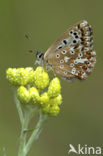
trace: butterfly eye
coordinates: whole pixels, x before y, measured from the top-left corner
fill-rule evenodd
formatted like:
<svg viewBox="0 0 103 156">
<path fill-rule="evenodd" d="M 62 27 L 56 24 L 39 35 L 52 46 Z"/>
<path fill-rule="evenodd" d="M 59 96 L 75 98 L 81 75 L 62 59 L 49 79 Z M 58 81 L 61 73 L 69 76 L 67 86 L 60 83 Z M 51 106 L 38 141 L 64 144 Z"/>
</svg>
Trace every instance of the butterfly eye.
<svg viewBox="0 0 103 156">
<path fill-rule="evenodd" d="M 43 57 L 43 53 L 37 53 L 36 57 L 38 58 L 42 58 Z"/>
<path fill-rule="evenodd" d="M 56 54 L 56 58 L 60 58 L 60 55 L 58 54 Z"/>
</svg>

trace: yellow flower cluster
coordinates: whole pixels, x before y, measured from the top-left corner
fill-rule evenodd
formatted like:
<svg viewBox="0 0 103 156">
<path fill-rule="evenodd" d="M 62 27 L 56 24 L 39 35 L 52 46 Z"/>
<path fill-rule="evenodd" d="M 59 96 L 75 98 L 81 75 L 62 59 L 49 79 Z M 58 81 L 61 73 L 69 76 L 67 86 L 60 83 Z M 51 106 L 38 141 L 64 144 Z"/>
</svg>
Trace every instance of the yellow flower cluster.
<svg viewBox="0 0 103 156">
<path fill-rule="evenodd" d="M 46 113 L 53 116 L 58 114 L 60 110 L 60 106 L 62 102 L 62 97 L 60 93 L 61 93 L 61 87 L 59 79 L 56 76 L 49 84 L 49 78 L 48 73 L 46 73 L 42 67 L 37 67 L 35 71 L 30 67 L 26 68 L 17 68 L 19 69 L 13 68 L 8 68 L 7 73 L 6 71 L 7 78 L 12 85 L 17 86 L 18 86 L 17 92 L 17 96 L 21 103 L 24 104 L 33 105 L 37 106 L 41 109 L 43 113 Z M 43 89 L 45 89 L 48 85 L 48 89 L 43 94 Z M 42 95 L 41 93 L 42 91 Z"/>
</svg>

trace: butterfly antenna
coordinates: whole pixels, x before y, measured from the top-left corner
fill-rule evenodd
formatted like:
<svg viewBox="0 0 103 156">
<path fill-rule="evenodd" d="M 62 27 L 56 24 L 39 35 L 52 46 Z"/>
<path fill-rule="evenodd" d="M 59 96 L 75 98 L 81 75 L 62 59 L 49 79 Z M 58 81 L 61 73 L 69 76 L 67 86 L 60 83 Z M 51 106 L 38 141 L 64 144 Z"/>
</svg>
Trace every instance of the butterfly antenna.
<svg viewBox="0 0 103 156">
<path fill-rule="evenodd" d="M 34 42 L 31 38 L 31 37 L 26 34 L 25 33 L 25 38 L 33 43 L 34 46 Z M 41 53 L 42 49 L 40 47 L 36 46 L 37 51 L 40 51 Z M 36 52 L 33 50 L 29 50 L 30 53 Z"/>
</svg>

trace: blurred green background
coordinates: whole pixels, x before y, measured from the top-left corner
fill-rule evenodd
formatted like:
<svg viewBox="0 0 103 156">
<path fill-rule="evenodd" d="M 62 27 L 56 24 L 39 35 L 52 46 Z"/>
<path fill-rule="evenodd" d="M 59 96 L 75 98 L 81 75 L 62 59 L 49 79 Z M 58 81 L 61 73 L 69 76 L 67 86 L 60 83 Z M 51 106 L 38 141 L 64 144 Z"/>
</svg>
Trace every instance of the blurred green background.
<svg viewBox="0 0 103 156">
<path fill-rule="evenodd" d="M 93 72 L 88 78 L 88 79 L 82 82 L 78 81 L 71 83 L 61 80 L 62 88 L 63 102 L 60 114 L 56 117 L 51 118 L 46 125 L 39 139 L 33 146 L 28 156 L 67 156 L 68 154 L 69 144 L 73 144 L 75 147 L 79 144 L 83 145 L 87 144 L 89 146 L 103 146 L 103 48 L 103 0 L 78 0 L 76 1 L 66 0 L 2 0 L 0 2 L 0 70 L 0 156 L 1 154 L 2 147 L 5 147 L 7 151 L 7 156 L 16 156 L 17 154 L 19 141 L 20 129 L 20 124 L 17 112 L 16 107 L 13 100 L 13 94 L 10 86 L 8 82 L 5 77 L 5 72 L 8 67 L 22 67 L 33 66 L 35 59 L 34 55 L 28 53 L 28 49 L 34 49 L 35 47 L 33 44 L 26 40 L 24 36 L 27 32 L 33 39 L 43 50 L 44 53 L 47 48 L 51 45 L 53 41 L 57 39 L 64 31 L 77 22 L 83 19 L 87 20 L 91 24 L 93 28 L 94 34 L 94 47 L 97 53 L 97 62 L 95 68 Z"/>
</svg>

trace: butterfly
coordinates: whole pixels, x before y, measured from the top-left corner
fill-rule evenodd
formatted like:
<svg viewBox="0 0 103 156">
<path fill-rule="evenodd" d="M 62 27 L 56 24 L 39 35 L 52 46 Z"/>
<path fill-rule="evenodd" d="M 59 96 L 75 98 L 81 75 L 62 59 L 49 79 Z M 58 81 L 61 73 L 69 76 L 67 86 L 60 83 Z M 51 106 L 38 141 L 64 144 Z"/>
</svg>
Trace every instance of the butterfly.
<svg viewBox="0 0 103 156">
<path fill-rule="evenodd" d="M 56 41 L 50 46 L 44 54 L 40 52 L 40 53 L 37 54 L 37 57 L 40 63 L 42 63 L 45 69 L 52 69 L 55 74 L 58 75 L 67 80 L 71 80 L 75 78 L 81 79 L 85 79 L 91 73 L 94 66 L 96 62 L 96 53 L 93 49 L 93 32 L 91 27 L 88 23 L 88 22 L 84 20 L 79 22 L 69 29 Z"/>
</svg>

